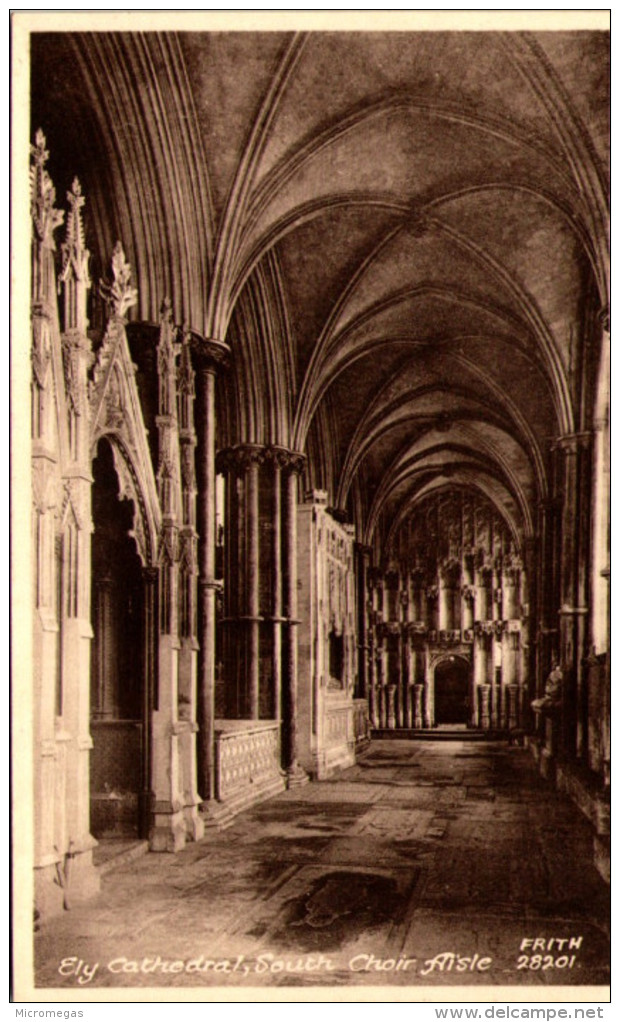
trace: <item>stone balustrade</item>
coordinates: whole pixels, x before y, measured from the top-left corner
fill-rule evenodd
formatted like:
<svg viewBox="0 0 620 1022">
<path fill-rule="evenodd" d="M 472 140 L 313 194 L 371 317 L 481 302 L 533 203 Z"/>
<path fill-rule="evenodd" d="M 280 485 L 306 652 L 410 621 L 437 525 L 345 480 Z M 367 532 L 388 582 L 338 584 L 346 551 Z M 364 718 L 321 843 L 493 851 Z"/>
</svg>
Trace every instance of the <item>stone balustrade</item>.
<svg viewBox="0 0 620 1022">
<path fill-rule="evenodd" d="M 281 748 L 280 721 L 216 720 L 214 729 L 215 741 L 215 797 L 234 813 L 286 789 L 285 778 L 281 768 Z"/>
<path fill-rule="evenodd" d="M 356 749 L 360 749 L 366 746 L 370 741 L 370 724 L 368 704 L 367 700 L 362 698 L 353 700 L 353 727 Z"/>
</svg>

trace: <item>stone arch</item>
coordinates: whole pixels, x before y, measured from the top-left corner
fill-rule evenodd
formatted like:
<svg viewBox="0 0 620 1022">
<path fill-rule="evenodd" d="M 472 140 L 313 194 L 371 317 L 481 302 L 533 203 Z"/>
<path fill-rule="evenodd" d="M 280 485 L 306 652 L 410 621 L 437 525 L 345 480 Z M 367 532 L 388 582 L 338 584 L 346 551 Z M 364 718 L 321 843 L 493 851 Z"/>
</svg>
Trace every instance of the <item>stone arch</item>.
<svg viewBox="0 0 620 1022">
<path fill-rule="evenodd" d="M 434 722 L 436 726 L 460 724 L 466 726 L 469 722 L 471 714 L 472 686 L 472 658 L 466 654 L 446 651 L 432 658 L 431 665 L 433 692 Z"/>
</svg>

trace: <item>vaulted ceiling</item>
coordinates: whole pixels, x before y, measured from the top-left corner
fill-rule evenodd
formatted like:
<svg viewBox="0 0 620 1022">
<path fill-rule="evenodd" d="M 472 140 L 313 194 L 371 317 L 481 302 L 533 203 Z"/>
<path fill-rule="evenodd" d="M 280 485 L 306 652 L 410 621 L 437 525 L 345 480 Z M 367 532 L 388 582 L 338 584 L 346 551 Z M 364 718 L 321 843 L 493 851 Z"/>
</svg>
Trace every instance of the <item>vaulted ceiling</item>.
<svg viewBox="0 0 620 1022">
<path fill-rule="evenodd" d="M 588 428 L 598 357 L 597 315 L 607 299 L 608 36 L 605 32 L 185 33 L 35 34 L 32 47 L 32 126 L 46 132 L 51 174 L 61 195 L 76 173 L 87 197 L 88 240 L 96 276 L 103 274 L 117 237 L 123 241 L 139 287 L 138 319 L 156 321 L 163 296 L 170 295 L 176 315 L 202 334 L 229 341 L 234 363 L 221 413 L 222 444 L 246 441 L 278 443 L 309 453 L 307 485 L 328 489 L 331 503 L 349 512 L 362 539 L 379 547 L 394 521 L 432 492 L 456 487 L 477 490 L 492 500 L 519 540 L 535 531 L 536 506 L 548 493 L 552 438 Z"/>
</svg>

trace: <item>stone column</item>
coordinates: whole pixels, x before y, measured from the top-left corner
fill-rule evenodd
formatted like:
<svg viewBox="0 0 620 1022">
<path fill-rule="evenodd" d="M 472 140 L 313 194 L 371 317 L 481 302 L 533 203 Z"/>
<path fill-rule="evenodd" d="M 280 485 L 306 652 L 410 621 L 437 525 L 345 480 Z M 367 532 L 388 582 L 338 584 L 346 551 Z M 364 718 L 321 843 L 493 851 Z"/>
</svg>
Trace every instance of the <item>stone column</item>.
<svg viewBox="0 0 620 1022">
<path fill-rule="evenodd" d="M 413 700 L 413 728 L 420 729 L 424 727 L 424 684 L 415 683 L 411 688 L 411 692 Z"/>
<path fill-rule="evenodd" d="M 283 598 L 282 545 L 282 470 L 288 463 L 288 452 L 275 447 L 269 452 L 273 466 L 272 497 L 272 547 L 271 552 L 272 584 L 272 655 L 273 715 L 275 720 L 282 720 L 282 642 Z"/>
<path fill-rule="evenodd" d="M 286 642 L 284 689 L 286 697 L 284 701 L 285 711 L 283 722 L 283 762 L 289 789 L 308 782 L 308 776 L 297 761 L 297 703 L 298 681 L 298 623 L 297 578 L 297 524 L 298 478 L 306 461 L 304 455 L 291 451 L 289 462 L 284 472 L 285 489 L 284 494 L 284 543 L 286 572 L 283 591 Z"/>
<path fill-rule="evenodd" d="M 187 730 L 179 739 L 182 764 L 185 824 L 187 833 L 193 840 L 198 840 L 204 835 L 204 822 L 199 812 L 202 800 L 199 792 L 197 770 L 197 657 L 198 653 L 197 628 L 197 584 L 196 475 L 195 454 L 197 439 L 195 428 L 195 375 L 191 361 L 191 335 L 187 332 L 182 341 L 177 381 L 180 466 L 181 480 L 180 578 L 180 599 L 179 618 L 180 648 L 178 654 L 178 713 Z"/>
<path fill-rule="evenodd" d="M 451 628 L 451 591 L 449 587 L 450 583 L 449 575 L 446 569 L 440 570 L 438 576 L 438 627 L 439 631 L 445 631 Z"/>
<path fill-rule="evenodd" d="M 559 517 L 559 502 L 552 498 L 540 502 L 539 507 L 539 561 L 537 574 L 538 582 L 538 632 L 539 640 L 537 652 L 537 696 L 542 696 L 544 691 L 544 681 L 551 667 L 552 660 L 559 655 L 559 623 L 557 617 L 558 568 L 557 555 L 560 534 Z"/>
<path fill-rule="evenodd" d="M 461 615 L 462 631 L 472 630 L 474 622 L 474 590 L 471 584 L 466 583 L 462 586 L 461 593 Z"/>
<path fill-rule="evenodd" d="M 586 654 L 588 606 L 579 601 L 586 599 L 585 584 L 588 568 L 588 553 L 587 530 L 589 503 L 589 493 L 585 492 L 581 482 L 583 469 L 588 463 L 590 439 L 589 433 L 577 433 L 559 438 L 557 445 L 561 459 L 561 475 L 563 495 L 562 524 L 562 544 L 560 584 L 561 599 L 560 614 L 560 645 L 561 661 L 564 673 L 562 716 L 562 751 L 564 755 L 581 757 L 584 747 L 585 702 L 584 661 Z"/>
<path fill-rule="evenodd" d="M 243 482 L 239 476 L 233 450 L 219 451 L 216 460 L 216 467 L 225 477 L 225 494 L 224 583 L 223 596 L 224 610 L 222 624 L 222 659 L 224 667 L 223 717 L 234 719 L 243 716 L 243 701 L 245 697 L 242 686 L 240 661 L 242 657 L 241 646 L 244 636 L 240 620 L 241 614 L 242 582 L 245 560 L 243 548 L 243 517 L 244 491 Z"/>
<path fill-rule="evenodd" d="M 491 726 L 491 717 L 490 702 L 491 686 L 487 684 L 483 684 L 479 686 L 480 711 L 480 724 L 483 729 L 488 730 Z"/>
<path fill-rule="evenodd" d="M 396 685 L 390 683 L 387 687 L 387 726 L 391 729 L 396 729 L 396 714 L 395 707 Z"/>
<path fill-rule="evenodd" d="M 259 660 L 260 638 L 259 545 L 259 467 L 264 455 L 262 449 L 253 450 L 247 446 L 244 452 L 245 461 L 247 498 L 246 505 L 247 564 L 246 587 L 247 611 L 246 618 L 249 632 L 247 678 L 249 701 L 249 719 L 259 720 L 260 686 L 260 667 Z"/>
<path fill-rule="evenodd" d="M 400 728 L 406 726 L 404 722 L 404 706 L 406 686 L 406 674 L 403 667 L 404 654 L 402 624 L 394 637 L 395 650 L 396 672 L 394 683 L 396 687 L 395 706 L 395 727 Z"/>
<path fill-rule="evenodd" d="M 433 673 L 430 662 L 430 657 L 428 649 L 426 650 L 425 665 L 424 686 L 425 690 L 424 695 L 424 726 L 427 728 L 433 727 L 435 722 L 434 711 L 434 690 Z"/>
<path fill-rule="evenodd" d="M 593 425 L 594 429 L 593 447 L 592 552 L 591 594 L 592 613 L 591 636 L 594 654 L 598 656 L 608 653 L 609 639 L 607 614 L 609 593 L 608 588 L 610 511 L 610 432 L 609 413 L 610 391 L 610 338 L 608 313 L 605 309 L 601 316 L 602 324 L 602 338 Z"/>
<path fill-rule="evenodd" d="M 415 679 L 414 665 L 415 659 L 415 655 L 413 650 L 411 637 L 409 633 L 405 632 L 403 636 L 404 648 L 404 675 L 402 688 L 403 692 L 404 711 L 403 716 L 403 727 L 410 728 L 414 726 L 414 692 L 413 687 Z"/>
<path fill-rule="evenodd" d="M 480 570 L 475 572 L 475 583 L 472 594 L 473 600 L 474 637 L 472 652 L 474 695 L 473 720 L 474 726 L 485 728 L 489 728 L 488 697 L 488 690 L 486 697 L 486 715 L 483 711 L 483 687 L 488 685 L 487 644 L 484 626 L 488 616 L 487 599 L 487 590 L 484 571 Z"/>
<path fill-rule="evenodd" d="M 511 729 L 516 727 L 518 722 L 519 712 L 518 700 L 519 688 L 517 684 L 511 684 L 506 687 L 507 697 L 506 725 Z"/>
<path fill-rule="evenodd" d="M 521 573 L 520 596 L 521 636 L 521 649 L 519 659 L 520 711 L 519 726 L 531 729 L 533 722 L 533 713 L 530 706 L 531 701 L 537 696 L 535 686 L 538 656 L 539 637 L 537 631 L 537 623 L 539 619 L 539 581 L 537 577 L 536 568 L 540 548 L 539 537 L 533 536 L 525 539 L 523 546 L 523 555 L 524 567 Z"/>
<path fill-rule="evenodd" d="M 184 845 L 185 835 L 182 748 L 182 735 L 188 724 L 181 725 L 179 717 L 179 622 L 180 612 L 179 589 L 179 529 L 182 522 L 182 505 L 176 365 L 180 350 L 177 330 L 173 323 L 170 302 L 163 301 L 157 353 L 158 393 L 158 413 L 155 420 L 158 433 L 158 464 L 156 478 L 161 516 L 159 563 L 159 607 L 157 673 L 157 697 L 150 710 L 151 720 L 147 745 L 151 763 L 150 786 L 153 796 L 154 823 L 150 835 L 151 851 L 177 851 Z M 148 629 L 149 602 L 148 580 L 145 580 L 146 605 L 145 634 Z M 148 673 L 148 655 L 145 654 L 145 666 Z"/>
<path fill-rule="evenodd" d="M 496 617 L 493 623 L 493 632 L 490 658 L 491 666 L 491 725 L 500 729 L 503 725 L 502 719 L 503 707 L 503 695 L 500 669 L 500 683 L 498 683 L 498 666 L 501 666 L 501 659 L 498 665 L 498 660 L 502 654 L 502 641 L 504 630 L 502 620 Z"/>
<path fill-rule="evenodd" d="M 377 691 L 376 684 L 376 656 L 374 635 L 372 630 L 369 639 L 368 674 L 368 696 L 369 716 L 371 727 L 375 729 L 378 725 Z"/>
<path fill-rule="evenodd" d="M 475 632 L 472 652 L 473 660 L 474 704 L 474 726 L 488 727 L 488 718 L 485 724 L 481 715 L 481 692 L 483 688 L 487 683 L 487 656 L 485 636 L 478 626 Z"/>
<path fill-rule="evenodd" d="M 197 448 L 198 473 L 197 529 L 199 536 L 198 560 L 199 576 L 199 638 L 200 650 L 198 674 L 198 721 L 199 725 L 198 782 L 204 801 L 203 812 L 209 812 L 208 804 L 215 798 L 214 748 L 215 642 L 216 607 L 215 552 L 216 537 L 215 532 L 216 513 L 215 500 L 215 435 L 216 429 L 215 380 L 218 367 L 227 364 L 230 353 L 228 346 L 216 339 L 199 339 L 193 345 L 193 354 L 197 365 L 196 380 L 198 401 L 202 416 L 201 441 Z"/>
<path fill-rule="evenodd" d="M 408 629 L 408 625 L 411 618 L 411 601 L 408 583 L 408 575 L 404 575 L 406 588 L 401 589 L 400 598 L 400 626 L 398 638 L 399 671 L 398 686 L 398 726 L 402 728 L 409 728 L 409 684 L 410 662 L 410 645 Z"/>
<path fill-rule="evenodd" d="M 355 546 L 356 558 L 356 569 L 357 645 L 357 688 L 356 697 L 361 698 L 369 698 L 369 681 L 368 677 L 369 657 L 369 631 L 367 613 L 368 574 L 370 558 L 372 551 L 371 547 L 357 542 Z"/>
<path fill-rule="evenodd" d="M 153 709 L 157 701 L 155 690 L 157 675 L 156 648 L 158 628 L 157 612 L 158 604 L 157 584 L 159 572 L 157 568 L 149 567 L 143 569 L 143 655 L 142 704 L 141 711 L 143 740 L 142 745 L 141 780 L 139 799 L 139 837 L 153 839 L 153 833 L 158 829 L 158 819 L 152 787 L 153 760 L 152 753 L 152 721 Z"/>
<path fill-rule="evenodd" d="M 438 631 L 439 625 L 438 600 L 439 600 L 439 587 L 435 584 L 427 586 L 424 593 L 424 598 L 426 617 L 429 631 Z"/>
<path fill-rule="evenodd" d="M 369 627 L 368 632 L 369 641 L 368 660 L 368 683 L 369 715 L 371 723 L 371 727 L 376 728 L 380 726 L 380 718 L 378 680 L 378 607 L 377 570 L 373 568 L 368 570 L 367 579 Z"/>
<path fill-rule="evenodd" d="M 388 701 L 388 683 L 389 679 L 388 662 L 387 637 L 383 636 L 381 642 L 381 646 L 379 650 L 380 701 L 381 727 L 385 728 L 389 727 Z"/>
<path fill-rule="evenodd" d="M 502 710 L 500 719 L 498 723 L 500 727 L 512 727 L 516 726 L 510 700 L 510 689 L 517 683 L 517 671 L 516 660 L 518 649 L 518 633 L 513 630 L 516 619 L 515 606 L 515 595 L 518 578 L 518 569 L 504 565 L 501 578 L 501 588 L 502 594 L 501 615 L 503 628 L 501 637 L 502 651 L 502 671 L 501 676 L 502 698 Z"/>
</svg>

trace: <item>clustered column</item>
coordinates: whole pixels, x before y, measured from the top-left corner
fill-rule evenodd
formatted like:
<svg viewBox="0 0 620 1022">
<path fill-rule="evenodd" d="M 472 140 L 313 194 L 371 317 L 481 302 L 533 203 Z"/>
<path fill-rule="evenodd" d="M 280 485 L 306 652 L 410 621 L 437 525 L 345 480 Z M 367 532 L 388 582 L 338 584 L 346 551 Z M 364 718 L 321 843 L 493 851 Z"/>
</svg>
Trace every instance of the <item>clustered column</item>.
<svg viewBox="0 0 620 1022">
<path fill-rule="evenodd" d="M 297 574 L 296 532 L 298 476 L 305 460 L 302 455 L 274 445 L 244 444 L 218 451 L 217 468 L 226 479 L 226 518 L 224 582 L 223 653 L 223 704 L 230 719 L 282 720 L 282 749 L 283 765 L 290 779 L 301 775 L 297 767 L 295 725 L 297 681 Z"/>
<path fill-rule="evenodd" d="M 215 683 L 215 630 L 216 620 L 215 533 L 216 514 L 215 497 L 215 436 L 216 430 L 215 381 L 218 368 L 227 364 L 230 354 L 229 347 L 216 339 L 194 341 L 193 352 L 196 367 L 196 390 L 201 421 L 200 442 L 197 447 L 198 493 L 196 520 L 199 537 L 199 635 L 200 645 L 198 699 L 199 744 L 198 757 L 198 773 L 199 789 L 206 803 L 214 799 L 214 705 Z"/>
<path fill-rule="evenodd" d="M 371 547 L 356 542 L 355 546 L 356 558 L 356 597 L 357 619 L 357 647 L 358 651 L 357 666 L 357 682 L 356 697 L 361 698 L 369 698 L 369 674 L 370 648 L 368 638 L 368 607 L 367 603 L 369 562 L 372 551 Z"/>
<path fill-rule="evenodd" d="M 283 765 L 287 775 L 288 787 L 294 787 L 307 782 L 308 777 L 297 761 L 297 731 L 298 655 L 297 560 L 297 523 L 298 479 L 305 462 L 304 456 L 291 451 L 284 474 L 285 480 L 284 522 L 285 536 L 285 590 L 284 594 L 285 614 L 285 693 L 283 729 Z"/>
</svg>

